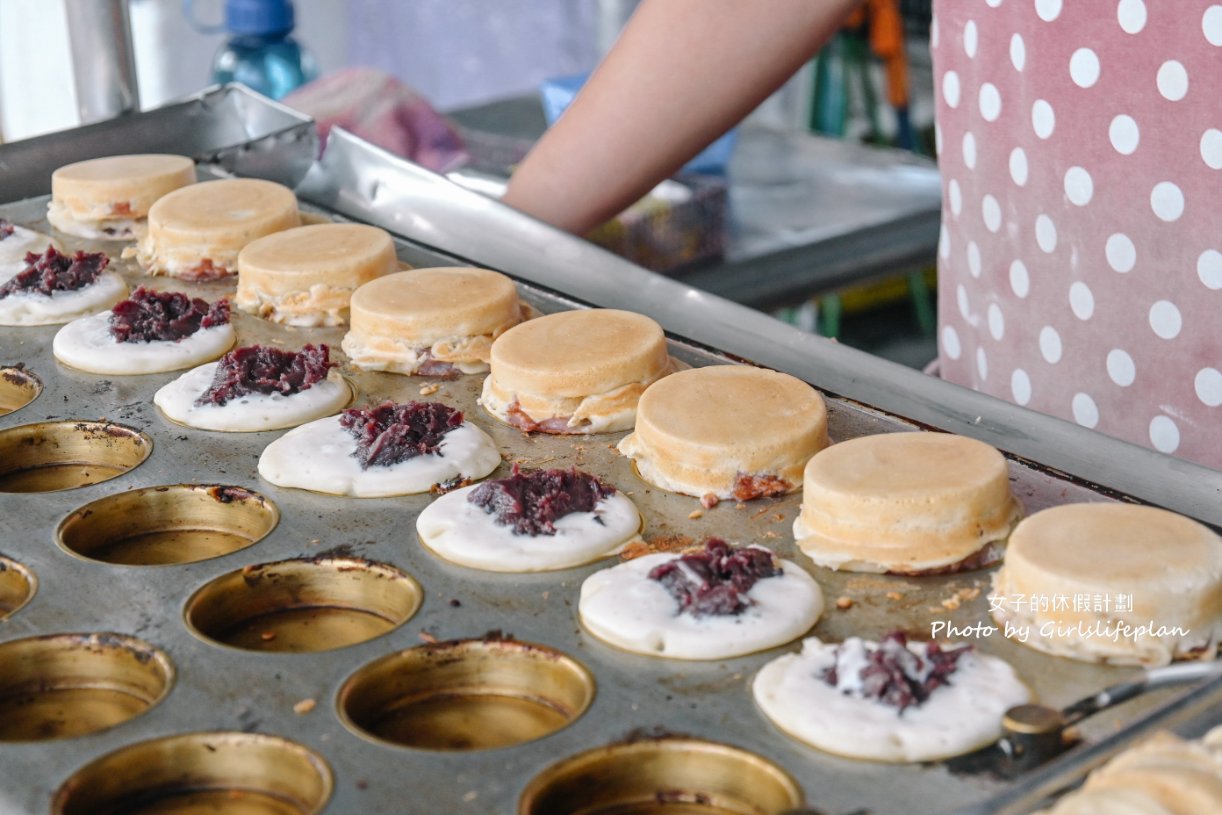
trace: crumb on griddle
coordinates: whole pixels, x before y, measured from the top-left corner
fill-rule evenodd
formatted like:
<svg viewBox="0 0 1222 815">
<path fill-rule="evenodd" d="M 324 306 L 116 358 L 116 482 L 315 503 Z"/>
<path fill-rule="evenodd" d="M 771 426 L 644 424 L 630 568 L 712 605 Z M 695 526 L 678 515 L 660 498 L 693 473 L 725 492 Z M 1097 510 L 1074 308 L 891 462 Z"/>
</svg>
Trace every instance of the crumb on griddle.
<svg viewBox="0 0 1222 815">
<path fill-rule="evenodd" d="M 626 546 L 620 554 L 621 560 L 631 560 L 649 554 L 678 551 L 690 548 L 695 544 L 695 539 L 685 535 L 663 535 L 649 538 L 643 541 L 635 541 Z"/>
<path fill-rule="evenodd" d="M 694 520 L 702 518 L 704 514 L 702 510 L 697 509 L 689 513 L 688 519 Z"/>
<path fill-rule="evenodd" d="M 295 714 L 302 715 L 306 714 L 314 710 L 317 704 L 316 700 L 312 698 L 306 698 L 299 701 L 293 705 L 293 710 Z"/>
<path fill-rule="evenodd" d="M 714 493 L 709 492 L 704 495 L 700 498 L 701 505 L 706 509 L 712 509 L 720 503 L 720 498 Z"/>
<path fill-rule="evenodd" d="M 846 610 L 850 608 L 855 604 L 852 598 L 845 596 L 840 596 L 835 602 L 836 607 L 841 610 Z"/>
</svg>

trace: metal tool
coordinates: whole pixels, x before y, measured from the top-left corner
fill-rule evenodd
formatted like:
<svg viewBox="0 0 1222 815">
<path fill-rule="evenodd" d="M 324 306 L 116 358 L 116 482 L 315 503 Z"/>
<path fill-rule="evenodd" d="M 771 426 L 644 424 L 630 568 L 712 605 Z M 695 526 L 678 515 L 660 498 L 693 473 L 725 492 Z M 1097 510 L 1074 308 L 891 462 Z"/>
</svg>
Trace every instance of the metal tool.
<svg viewBox="0 0 1222 815">
<path fill-rule="evenodd" d="M 1019 767 L 1029 768 L 1049 760 L 1073 745 L 1074 739 L 1067 737 L 1067 730 L 1087 717 L 1125 702 L 1156 688 L 1199 681 L 1222 676 L 1222 660 L 1179 664 L 1146 670 L 1134 679 L 1113 685 L 1096 694 L 1083 698 L 1060 710 L 1037 704 L 1026 704 L 1009 709 L 1003 720 L 1004 735 L 999 746 Z"/>
</svg>

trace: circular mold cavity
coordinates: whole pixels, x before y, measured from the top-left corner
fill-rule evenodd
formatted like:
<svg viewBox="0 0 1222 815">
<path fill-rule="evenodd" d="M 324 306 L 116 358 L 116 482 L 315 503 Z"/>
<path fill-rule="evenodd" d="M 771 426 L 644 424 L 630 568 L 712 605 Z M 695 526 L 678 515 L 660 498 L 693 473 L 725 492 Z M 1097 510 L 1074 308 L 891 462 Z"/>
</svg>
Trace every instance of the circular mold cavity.
<svg viewBox="0 0 1222 815">
<path fill-rule="evenodd" d="M 37 577 L 23 565 L 4 556 L 0 556 L 0 621 L 22 608 L 32 599 L 37 589 Z"/>
<path fill-rule="evenodd" d="M 781 768 L 757 755 L 728 745 L 687 738 L 662 738 L 609 745 L 572 756 L 544 770 L 526 785 L 519 802 L 518 815 L 560 815 L 577 812 L 589 815 L 771 815 L 802 806 L 804 797 L 793 778 Z"/>
<path fill-rule="evenodd" d="M 253 565 L 221 576 L 197 590 L 187 602 L 185 616 L 188 627 L 201 638 L 240 649 L 267 652 L 310 652 L 327 651 L 363 642 L 393 630 L 413 616 L 422 602 L 422 589 L 412 577 L 390 565 L 355 558 L 319 557 Z"/>
<path fill-rule="evenodd" d="M 175 674 L 166 654 L 139 639 L 111 633 L 49 635 L 0 643 L 0 742 L 32 742 L 79 736 L 112 727 L 142 714 L 162 700 L 170 689 Z"/>
<path fill-rule="evenodd" d="M 51 815 L 199 815 L 222 812 L 231 815 L 314 815 L 320 812 L 333 794 L 333 776 L 323 757 L 303 746 L 280 737 L 234 732 L 183 734 L 141 742 L 110 753 L 81 768 L 59 788 L 52 804 Z"/>
<path fill-rule="evenodd" d="M 48 492 L 76 488 L 109 480 L 130 471 L 148 458 L 152 450 L 152 439 L 136 429 L 104 421 L 59 421 L 16 426 L 0 431 L 0 492 L 19 493 Z"/>
<path fill-rule="evenodd" d="M 42 392 L 42 383 L 37 377 L 20 365 L 14 366 L 0 366 L 0 416 L 8 415 L 31 403 Z"/>
<path fill-rule="evenodd" d="M 594 697 L 595 681 L 586 668 L 563 653 L 540 645 L 510 640 L 463 640 L 416 647 L 375 660 L 353 674 L 342 686 L 337 701 L 341 720 L 357 733 L 380 742 L 421 749 L 443 751 L 472 751 L 510 746 L 537 739 L 564 728 L 584 713 Z"/>
<path fill-rule="evenodd" d="M 58 530 L 58 540 L 65 549 L 84 558 L 112 564 L 142 566 L 189 563 L 222 556 L 250 546 L 268 535 L 278 523 L 279 512 L 273 503 L 258 493 L 235 486 L 179 484 L 138 489 L 107 496 L 75 510 L 62 521 Z"/>
</svg>

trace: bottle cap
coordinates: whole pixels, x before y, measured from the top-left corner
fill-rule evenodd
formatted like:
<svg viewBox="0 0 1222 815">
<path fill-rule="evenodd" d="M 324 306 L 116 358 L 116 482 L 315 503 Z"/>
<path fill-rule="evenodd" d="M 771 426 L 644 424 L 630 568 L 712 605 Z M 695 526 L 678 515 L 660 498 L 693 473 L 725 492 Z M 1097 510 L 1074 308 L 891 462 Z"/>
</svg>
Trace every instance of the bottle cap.
<svg viewBox="0 0 1222 815">
<path fill-rule="evenodd" d="M 291 0 L 226 0 L 225 11 L 225 27 L 230 33 L 244 35 L 264 35 L 290 32 L 293 28 L 295 23 L 294 7 Z"/>
</svg>

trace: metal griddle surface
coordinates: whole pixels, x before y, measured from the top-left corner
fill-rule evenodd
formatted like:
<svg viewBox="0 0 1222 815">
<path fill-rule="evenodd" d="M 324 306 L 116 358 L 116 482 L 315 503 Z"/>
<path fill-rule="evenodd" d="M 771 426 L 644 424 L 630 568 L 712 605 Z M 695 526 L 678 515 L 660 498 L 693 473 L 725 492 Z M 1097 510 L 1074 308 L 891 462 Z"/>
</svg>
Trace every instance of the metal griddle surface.
<svg viewBox="0 0 1222 815">
<path fill-rule="evenodd" d="M 736 659 L 701 664 L 657 659 L 617 651 L 585 634 L 575 616 L 576 597 L 583 578 L 612 561 L 543 575 L 498 575 L 453 566 L 425 551 L 414 537 L 414 520 L 431 496 L 356 500 L 275 487 L 259 479 L 255 467 L 262 448 L 284 431 L 242 434 L 206 432 L 172 424 L 151 404 L 154 391 L 178 373 L 108 378 L 72 370 L 53 360 L 50 343 L 58 327 L 0 328 L 0 364 L 25 363 L 46 388 L 32 404 L 0 419 L 0 428 L 49 419 L 107 419 L 145 430 L 155 441 L 151 459 L 125 475 L 98 485 L 45 494 L 0 494 L 0 552 L 27 565 L 41 581 L 31 604 L 0 624 L 0 640 L 62 632 L 112 631 L 136 635 L 166 650 L 178 671 L 169 697 L 146 714 L 106 731 L 68 740 L 0 745 L 0 813 L 46 812 L 53 793 L 79 766 L 119 747 L 151 737 L 202 730 L 246 730 L 286 736 L 318 751 L 332 766 L 337 786 L 326 812 L 513 812 L 521 789 L 537 772 L 563 757 L 642 731 L 688 734 L 740 746 L 769 758 L 798 778 L 810 804 L 830 813 L 862 811 L 883 815 L 944 811 L 989 797 L 1007 785 L 984 772 L 953 771 L 946 765 L 886 766 L 835 758 L 797 743 L 772 726 L 754 706 L 748 684 L 761 665 L 798 644 Z M 377 657 L 434 639 L 479 637 L 492 630 L 557 648 L 589 667 L 598 684 L 593 706 L 571 726 L 535 742 L 483 752 L 445 753 L 381 746 L 346 729 L 335 713 L 336 690 L 353 671 Z M 527 466 L 577 466 L 606 478 L 630 495 L 646 517 L 645 536 L 712 536 L 765 545 L 809 568 L 824 590 L 829 609 L 812 633 L 831 641 L 854 635 L 876 638 L 897 627 L 926 636 L 935 620 L 966 627 L 986 622 L 990 571 L 924 579 L 836 573 L 816 567 L 795 549 L 791 532 L 801 495 L 752 502 L 741 508 L 729 502 L 691 518 L 699 502 L 645 485 L 613 447 L 622 434 L 575 438 L 527 436 L 490 418 L 476 404 L 481 375 L 439 383 L 432 398 L 458 407 L 492 435 L 506 460 L 497 477 L 515 461 Z M 183 623 L 183 603 L 201 584 L 244 565 L 323 553 L 331 549 L 397 565 L 419 580 L 426 598 L 415 618 L 381 638 L 332 652 L 309 654 L 257 654 L 214 645 L 192 635 Z M 176 566 L 132 567 L 85 561 L 56 546 L 54 529 L 67 514 L 91 500 L 132 488 L 187 482 L 250 487 L 271 499 L 283 513 L 278 528 L 255 546 L 212 560 Z M 976 639 L 981 650 L 1008 659 L 1044 702 L 1062 705 L 1129 675 L 1132 671 L 1050 658 L 997 636 Z M 1114 499 L 1025 462 L 1010 461 L 1011 480 L 1028 513 L 1059 503 Z M 295 348 L 307 342 L 327 342 L 337 353 L 343 330 L 278 327 L 234 310 L 239 344 L 270 343 Z M 829 396 L 830 432 L 833 440 L 916 428 L 901 419 Z M 343 365 L 359 404 L 421 398 L 421 387 L 436 380 L 356 371 Z M 105 249 L 134 288 L 140 281 L 213 299 L 233 292 L 232 282 L 189 284 L 166 278 L 151 280 L 117 257 L 121 247 L 56 236 L 66 248 Z M 0 217 L 46 232 L 45 197 L 0 206 Z M 1087 736 L 1109 732 L 1158 700 L 1154 696 L 1090 723 Z M 718 354 L 674 338 L 671 352 L 691 365 L 730 363 Z M 523 298 L 546 313 L 574 305 L 559 296 L 522 284 Z M 450 259 L 400 240 L 400 257 L 414 265 L 448 265 Z M 317 700 L 311 713 L 294 713 L 296 702 Z M 846 611 L 835 607 L 841 596 L 854 601 Z"/>
</svg>

